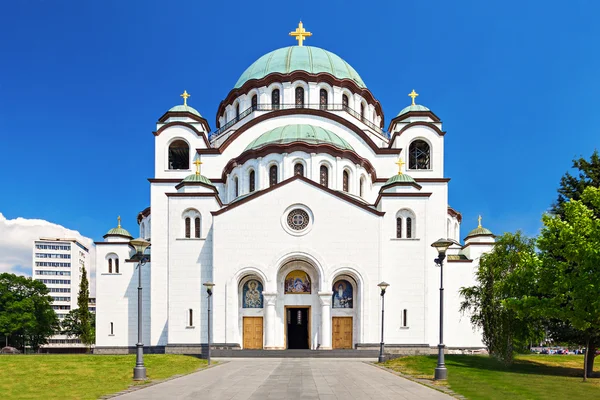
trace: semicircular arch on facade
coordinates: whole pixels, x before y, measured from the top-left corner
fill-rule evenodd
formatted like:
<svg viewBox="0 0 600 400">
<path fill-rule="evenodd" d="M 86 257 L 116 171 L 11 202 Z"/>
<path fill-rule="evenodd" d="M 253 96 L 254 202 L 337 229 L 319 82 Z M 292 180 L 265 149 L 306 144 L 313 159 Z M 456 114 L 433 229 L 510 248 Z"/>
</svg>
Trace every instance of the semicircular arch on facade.
<svg viewBox="0 0 600 400">
<path fill-rule="evenodd" d="M 307 253 L 299 252 L 290 253 L 282 257 L 277 263 L 277 291 L 283 293 L 284 293 L 284 281 L 290 272 L 297 270 L 306 272 L 311 282 L 311 293 L 316 293 L 324 287 L 324 272 L 321 263 L 313 256 Z"/>
</svg>

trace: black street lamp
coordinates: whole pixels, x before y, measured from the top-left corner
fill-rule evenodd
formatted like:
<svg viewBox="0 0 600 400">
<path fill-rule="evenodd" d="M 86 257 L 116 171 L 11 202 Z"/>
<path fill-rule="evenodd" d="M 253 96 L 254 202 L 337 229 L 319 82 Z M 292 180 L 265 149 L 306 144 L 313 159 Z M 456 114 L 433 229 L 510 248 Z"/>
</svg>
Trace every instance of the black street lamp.
<svg viewBox="0 0 600 400">
<path fill-rule="evenodd" d="M 442 238 L 430 245 L 438 250 L 438 257 L 434 261 L 440 268 L 440 320 L 438 352 L 438 362 L 435 369 L 434 380 L 443 380 L 447 379 L 447 371 L 444 358 L 444 350 L 445 346 L 443 343 L 443 295 L 444 291 L 443 284 L 443 262 L 446 257 L 446 251 L 451 245 L 456 243 L 454 240 Z"/>
<path fill-rule="evenodd" d="M 390 285 L 383 281 L 377 286 L 381 289 L 381 303 L 382 307 L 381 316 L 381 334 L 380 351 L 379 356 L 377 361 L 381 363 L 385 361 L 384 352 L 384 297 L 386 290 Z"/>
<path fill-rule="evenodd" d="M 149 256 L 144 254 L 144 253 L 151 243 L 141 238 L 140 238 L 130 240 L 130 245 L 137 251 L 134 257 L 138 262 L 138 309 L 138 342 L 136 345 L 136 364 L 133 370 L 133 380 L 146 380 L 147 376 L 143 358 L 142 327 L 142 276 L 141 267 L 149 261 Z"/>
<path fill-rule="evenodd" d="M 208 365 L 211 365 L 211 316 L 212 294 L 213 294 L 212 290 L 215 284 L 211 282 L 207 282 L 203 284 L 207 289 L 208 299 L 208 319 L 207 328 L 208 344 L 207 359 Z"/>
</svg>

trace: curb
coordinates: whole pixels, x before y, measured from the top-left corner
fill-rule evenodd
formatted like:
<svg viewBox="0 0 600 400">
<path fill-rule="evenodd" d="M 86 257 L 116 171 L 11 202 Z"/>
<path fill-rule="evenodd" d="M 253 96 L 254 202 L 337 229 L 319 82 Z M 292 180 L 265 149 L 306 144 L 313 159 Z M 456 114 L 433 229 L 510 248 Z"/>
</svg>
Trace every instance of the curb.
<svg viewBox="0 0 600 400">
<path fill-rule="evenodd" d="M 138 385 L 130 385 L 128 388 L 118 392 L 106 395 L 100 396 L 99 399 L 109 399 L 113 398 L 130 393 L 166 382 L 196 373 L 202 372 L 215 367 L 228 363 L 230 361 L 220 361 L 216 364 L 213 364 L 200 369 L 183 374 L 178 374 L 164 379 L 158 380 L 151 380 L 146 383 Z"/>
<path fill-rule="evenodd" d="M 374 362 L 368 362 L 364 361 L 365 363 L 386 371 L 395 375 L 414 382 L 448 395 L 461 400 L 467 400 L 467 398 L 453 391 L 447 387 L 441 386 L 433 385 L 430 380 L 420 378 L 416 378 L 410 375 L 405 374 L 391 369 L 378 364 Z"/>
</svg>

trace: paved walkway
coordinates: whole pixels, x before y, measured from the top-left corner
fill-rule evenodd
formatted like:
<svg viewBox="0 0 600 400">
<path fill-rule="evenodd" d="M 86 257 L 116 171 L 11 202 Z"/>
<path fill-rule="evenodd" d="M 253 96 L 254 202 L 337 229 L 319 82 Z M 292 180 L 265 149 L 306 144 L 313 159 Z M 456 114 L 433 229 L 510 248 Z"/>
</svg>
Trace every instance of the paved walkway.
<svg viewBox="0 0 600 400">
<path fill-rule="evenodd" d="M 317 399 L 322 400 L 345 399 L 396 399 L 452 399 L 452 397 L 367 364 L 362 360 L 332 359 L 288 358 L 281 359 L 259 358 L 257 359 L 229 359 L 221 365 L 117 397 L 119 400 L 174 399 L 231 400 L 262 399 Z"/>
</svg>

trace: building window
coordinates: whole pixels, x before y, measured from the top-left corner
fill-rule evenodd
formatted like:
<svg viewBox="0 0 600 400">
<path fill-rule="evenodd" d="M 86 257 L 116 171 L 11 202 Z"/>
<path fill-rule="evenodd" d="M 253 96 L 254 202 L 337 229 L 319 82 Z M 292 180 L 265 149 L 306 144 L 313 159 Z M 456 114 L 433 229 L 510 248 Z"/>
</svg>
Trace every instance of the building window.
<svg viewBox="0 0 600 400">
<path fill-rule="evenodd" d="M 195 238 L 200 238 L 201 225 L 201 221 L 200 217 L 196 217 L 195 220 Z"/>
<path fill-rule="evenodd" d="M 301 209 L 294 209 L 288 214 L 287 221 L 289 227 L 294 230 L 299 231 L 305 229 L 308 225 L 310 221 L 309 216 L 307 212 Z"/>
<path fill-rule="evenodd" d="M 114 335 L 114 326 L 113 322 L 110 322 L 110 335 Z"/>
<path fill-rule="evenodd" d="M 168 159 L 169 164 L 167 169 L 174 170 L 184 170 L 189 169 L 189 146 L 185 141 L 181 140 L 176 140 L 169 146 Z"/>
<path fill-rule="evenodd" d="M 344 94 L 342 97 L 342 106 L 343 110 L 347 110 L 349 107 L 349 100 L 348 96 Z"/>
<path fill-rule="evenodd" d="M 344 170 L 343 173 L 343 191 L 345 192 L 349 192 L 349 174 L 347 170 Z"/>
<path fill-rule="evenodd" d="M 359 195 L 360 197 L 364 197 L 364 192 L 365 178 L 363 177 L 362 176 L 360 180 L 359 191 Z"/>
<path fill-rule="evenodd" d="M 415 140 L 410 144 L 409 151 L 409 169 L 431 169 L 430 160 L 430 148 L 429 144 L 422 140 Z"/>
<path fill-rule="evenodd" d="M 271 103 L 272 109 L 279 109 L 280 107 L 280 93 L 279 89 L 274 89 L 271 94 Z"/>
<path fill-rule="evenodd" d="M 108 273 L 112 273 L 113 266 L 112 263 L 112 258 L 109 258 L 108 261 Z"/>
<path fill-rule="evenodd" d="M 304 165 L 301 163 L 296 163 L 294 166 L 294 175 L 297 175 L 304 176 Z"/>
<path fill-rule="evenodd" d="M 188 321 L 189 327 L 193 327 L 193 311 L 194 310 L 190 309 L 188 311 Z"/>
<path fill-rule="evenodd" d="M 296 108 L 303 108 L 304 106 L 304 88 L 300 87 L 297 87 L 295 90 L 295 104 Z"/>
<path fill-rule="evenodd" d="M 324 165 L 321 165 L 320 170 L 320 184 L 326 187 L 328 187 L 328 178 L 329 174 L 328 167 Z"/>
<path fill-rule="evenodd" d="M 237 198 L 239 195 L 239 182 L 237 177 L 235 177 L 234 180 L 234 196 Z"/>
<path fill-rule="evenodd" d="M 327 90 L 323 89 L 321 89 L 320 92 L 320 97 L 319 101 L 320 107 L 322 110 L 326 110 L 328 105 L 328 94 Z"/>
<path fill-rule="evenodd" d="M 249 192 L 254 192 L 255 190 L 255 171 L 253 170 L 252 169 L 249 173 Z"/>
<path fill-rule="evenodd" d="M 402 219 L 401 217 L 397 217 L 396 220 L 396 238 L 402 238 Z"/>
<path fill-rule="evenodd" d="M 251 99 L 251 106 L 253 111 L 256 111 L 257 109 L 257 104 L 258 106 L 257 99 L 257 95 L 253 95 Z"/>
<path fill-rule="evenodd" d="M 115 273 L 118 274 L 119 272 L 119 259 L 117 258 L 114 259 L 115 269 Z"/>
<path fill-rule="evenodd" d="M 403 327 L 407 327 L 408 326 L 407 319 L 407 309 L 404 309 L 403 312 L 403 317 L 402 319 L 403 323 Z"/>
<path fill-rule="evenodd" d="M 362 121 L 364 122 L 365 118 L 364 116 L 365 112 L 365 108 L 364 103 L 361 103 L 360 110 L 360 116 Z"/>
<path fill-rule="evenodd" d="M 239 102 L 236 106 L 236 121 L 240 120 L 239 119 L 240 113 L 240 107 Z"/>
<path fill-rule="evenodd" d="M 406 228 L 406 232 L 407 238 L 412 238 L 412 233 L 413 229 L 412 224 L 412 219 L 411 217 L 407 217 L 406 220 L 406 224 L 407 224 Z"/>
<path fill-rule="evenodd" d="M 191 219 L 188 217 L 186 217 L 185 220 L 185 238 L 190 238 L 191 236 Z"/>
<path fill-rule="evenodd" d="M 273 186 L 273 185 L 277 184 L 278 180 L 278 169 L 276 165 L 274 165 L 270 167 L 269 172 L 269 186 Z"/>
</svg>

